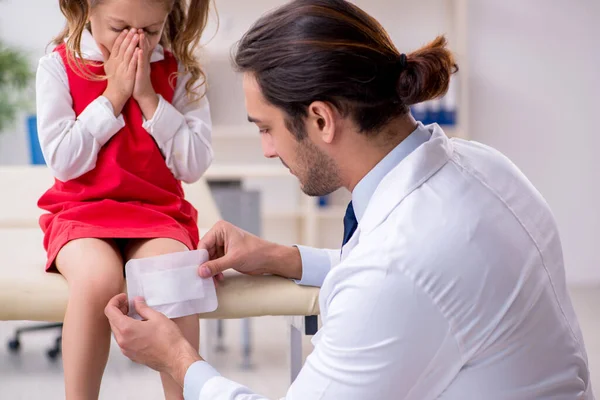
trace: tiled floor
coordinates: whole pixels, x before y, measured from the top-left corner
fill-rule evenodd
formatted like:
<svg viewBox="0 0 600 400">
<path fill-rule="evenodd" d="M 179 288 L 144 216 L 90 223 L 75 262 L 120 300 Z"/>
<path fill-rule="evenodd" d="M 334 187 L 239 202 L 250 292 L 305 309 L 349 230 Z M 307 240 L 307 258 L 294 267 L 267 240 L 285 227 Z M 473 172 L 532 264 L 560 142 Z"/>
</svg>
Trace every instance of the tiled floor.
<svg viewBox="0 0 600 400">
<path fill-rule="evenodd" d="M 226 352 L 216 353 L 211 362 L 222 374 L 245 384 L 272 399 L 283 396 L 288 384 L 288 362 L 287 358 L 288 340 L 287 326 L 283 318 L 267 317 L 252 320 L 253 368 L 249 370 L 242 370 L 241 335 L 241 321 L 227 321 L 225 325 L 225 338 Z M 24 324 L 20 322 L 0 322 L 0 400 L 38 399 L 51 400 L 64 399 L 61 363 L 50 363 L 45 355 L 45 350 L 53 341 L 56 333 L 34 333 L 23 338 L 21 353 L 14 355 L 8 352 L 5 343 L 9 338 L 14 328 Z M 104 379 L 100 399 L 105 400 L 157 400 L 163 398 L 158 374 L 142 366 L 137 365 L 124 358 L 114 344 Z M 596 289 L 578 289 L 572 291 L 573 299 L 585 337 L 592 373 L 592 380 L 596 388 L 600 387 L 600 310 L 600 288 Z M 309 351 L 311 346 L 305 344 L 305 348 Z"/>
</svg>

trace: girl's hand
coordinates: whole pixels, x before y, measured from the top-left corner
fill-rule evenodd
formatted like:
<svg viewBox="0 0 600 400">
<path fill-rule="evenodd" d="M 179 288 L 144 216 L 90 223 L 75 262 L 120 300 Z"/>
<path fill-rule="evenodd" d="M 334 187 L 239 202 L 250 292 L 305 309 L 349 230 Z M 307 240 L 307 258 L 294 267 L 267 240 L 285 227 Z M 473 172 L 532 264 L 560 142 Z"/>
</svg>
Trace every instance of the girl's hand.
<svg viewBox="0 0 600 400">
<path fill-rule="evenodd" d="M 139 50 L 137 53 L 137 69 L 133 91 L 133 97 L 138 103 L 146 120 L 151 120 L 158 106 L 158 97 L 152 85 L 150 71 L 150 63 L 151 51 L 148 40 L 142 30 L 140 33 L 140 45 Z"/>
<path fill-rule="evenodd" d="M 132 96 L 135 81 L 135 77 L 137 66 L 137 57 L 139 37 L 136 30 L 134 29 L 128 31 L 124 30 L 118 37 L 114 44 L 111 53 L 101 44 L 99 46 L 103 54 L 105 62 L 104 68 L 108 79 L 108 85 L 103 95 L 108 98 L 112 105 L 116 117 L 120 114 L 126 102 Z"/>
</svg>

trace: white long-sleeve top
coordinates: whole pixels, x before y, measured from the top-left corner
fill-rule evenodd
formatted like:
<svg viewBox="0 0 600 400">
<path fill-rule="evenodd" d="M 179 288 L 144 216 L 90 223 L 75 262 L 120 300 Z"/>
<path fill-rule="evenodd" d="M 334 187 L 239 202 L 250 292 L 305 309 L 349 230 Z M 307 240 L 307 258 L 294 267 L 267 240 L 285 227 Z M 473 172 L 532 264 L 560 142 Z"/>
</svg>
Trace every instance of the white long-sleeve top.
<svg viewBox="0 0 600 400">
<path fill-rule="evenodd" d="M 103 96 L 95 100 L 78 116 L 74 113 L 66 70 L 60 55 L 56 52 L 51 52 L 39 60 L 36 81 L 36 95 L 39 141 L 46 162 L 56 178 L 62 181 L 74 179 L 94 169 L 99 151 L 125 124 L 122 114 L 115 118 L 111 102 Z M 159 104 L 152 119 L 143 121 L 143 126 L 149 134 L 153 136 L 165 158 L 166 163 L 176 179 L 189 183 L 198 180 L 211 164 L 213 157 L 211 142 L 211 134 L 212 126 L 209 105 L 205 95 L 201 100 L 194 102 L 187 97 L 185 86 L 191 77 L 187 74 L 178 76 L 172 104 L 159 95 Z M 89 31 L 85 30 L 81 42 L 81 47 L 84 58 L 93 61 L 103 61 L 103 55 Z M 153 51 L 150 62 L 164 60 L 164 50 L 159 44 Z M 180 63 L 179 70 L 183 71 Z"/>
<path fill-rule="evenodd" d="M 582 335 L 566 288 L 564 265 L 558 231 L 548 204 L 511 162 L 494 150 L 477 143 L 447 138 L 437 125 L 420 127 L 380 162 L 355 188 L 351 197 L 359 227 L 341 251 L 301 248 L 303 271 L 302 283 L 321 287 L 319 299 L 323 327 L 313 338 L 314 350 L 284 398 L 288 400 L 527 400 L 538 399 L 593 400 L 587 357 Z M 185 375 L 184 392 L 186 400 L 265 400 L 263 396 L 218 374 L 207 362 L 194 362 Z"/>
</svg>

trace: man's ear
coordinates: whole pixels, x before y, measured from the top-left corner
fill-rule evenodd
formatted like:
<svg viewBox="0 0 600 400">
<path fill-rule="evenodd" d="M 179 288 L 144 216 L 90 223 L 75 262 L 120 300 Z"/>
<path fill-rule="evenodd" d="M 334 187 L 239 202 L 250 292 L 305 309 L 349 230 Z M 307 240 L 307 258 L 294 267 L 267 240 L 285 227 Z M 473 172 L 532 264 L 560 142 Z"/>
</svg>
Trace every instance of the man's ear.
<svg viewBox="0 0 600 400">
<path fill-rule="evenodd" d="M 312 137 L 316 140 L 320 140 L 328 144 L 330 144 L 334 139 L 336 131 L 337 115 L 337 111 L 331 104 L 320 101 L 315 101 L 308 107 L 307 126 L 307 130 Z"/>
</svg>

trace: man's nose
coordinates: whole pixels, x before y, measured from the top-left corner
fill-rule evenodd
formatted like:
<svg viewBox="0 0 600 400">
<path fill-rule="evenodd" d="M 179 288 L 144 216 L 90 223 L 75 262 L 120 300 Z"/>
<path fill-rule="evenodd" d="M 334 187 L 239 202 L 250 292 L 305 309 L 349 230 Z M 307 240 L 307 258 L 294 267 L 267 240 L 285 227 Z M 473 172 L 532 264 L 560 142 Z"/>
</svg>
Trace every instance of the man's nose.
<svg viewBox="0 0 600 400">
<path fill-rule="evenodd" d="M 263 153 L 264 157 L 269 158 L 274 158 L 278 157 L 278 155 L 275 149 L 275 147 L 273 143 L 273 140 L 271 136 L 267 134 L 262 134 L 261 137 L 261 144 L 263 151 Z"/>
</svg>

